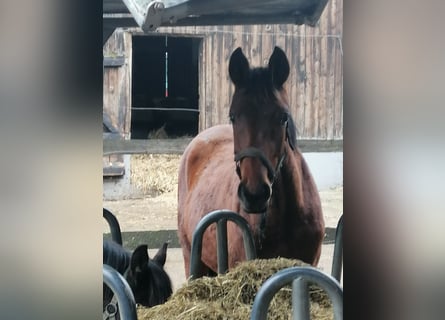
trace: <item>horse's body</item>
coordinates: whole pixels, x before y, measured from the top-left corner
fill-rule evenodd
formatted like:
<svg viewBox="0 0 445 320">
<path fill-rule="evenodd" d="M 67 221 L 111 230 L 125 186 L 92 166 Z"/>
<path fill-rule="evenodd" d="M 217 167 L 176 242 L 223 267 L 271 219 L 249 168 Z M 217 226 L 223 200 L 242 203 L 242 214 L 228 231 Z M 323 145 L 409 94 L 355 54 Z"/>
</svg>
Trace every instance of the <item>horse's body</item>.
<svg viewBox="0 0 445 320">
<path fill-rule="evenodd" d="M 166 258 L 167 242 L 163 245 L 153 259 L 148 258 L 147 245 L 138 246 L 133 253 L 125 249 L 114 241 L 104 241 L 103 246 L 103 263 L 112 267 L 125 277 L 134 295 L 136 303 L 149 307 L 164 303 L 171 296 L 172 292 L 171 280 L 163 268 Z M 103 308 L 111 301 L 113 294 L 109 288 L 103 285 Z"/>
<path fill-rule="evenodd" d="M 276 48 L 267 68 L 250 69 L 248 63 L 240 49 L 236 50 L 232 55 L 229 67 L 230 76 L 235 85 L 235 90 L 230 111 L 231 125 L 220 125 L 207 129 L 195 137 L 186 149 L 181 160 L 178 185 L 178 233 L 183 251 L 186 274 L 188 278 L 192 235 L 196 226 L 203 216 L 214 210 L 227 209 L 237 212 L 248 221 L 255 240 L 257 256 L 261 258 L 283 257 L 300 259 L 313 265 L 318 263 L 324 231 L 324 224 L 318 192 L 305 160 L 296 146 L 296 128 L 288 112 L 287 97 L 282 85 L 288 77 L 289 69 L 287 59 L 282 51 Z M 203 240 L 202 260 L 205 266 L 201 275 L 210 274 L 217 271 L 216 245 L 216 228 L 213 224 L 205 233 Z M 227 227 L 228 236 L 229 268 L 245 259 L 242 235 L 236 224 L 229 223 Z"/>
</svg>

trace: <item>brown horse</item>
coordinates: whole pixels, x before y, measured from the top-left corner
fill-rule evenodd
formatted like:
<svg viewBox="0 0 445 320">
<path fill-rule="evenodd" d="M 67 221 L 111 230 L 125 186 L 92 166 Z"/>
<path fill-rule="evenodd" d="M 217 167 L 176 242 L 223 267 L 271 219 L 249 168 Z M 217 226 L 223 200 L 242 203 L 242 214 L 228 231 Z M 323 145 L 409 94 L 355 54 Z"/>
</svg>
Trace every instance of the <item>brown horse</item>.
<svg viewBox="0 0 445 320">
<path fill-rule="evenodd" d="M 247 220 L 253 233 L 258 258 L 282 257 L 300 259 L 315 266 L 319 260 L 324 232 L 324 223 L 318 191 L 305 161 L 296 145 L 296 127 L 289 113 L 287 95 L 283 85 L 288 78 L 290 67 L 285 53 L 276 46 L 266 68 L 251 68 L 240 47 L 232 53 L 229 65 L 229 75 L 235 86 L 229 116 L 232 125 L 220 125 L 207 129 L 195 137 L 186 149 L 182 157 L 179 172 L 178 199 L 178 233 L 183 252 L 186 276 L 189 277 L 189 267 L 192 235 L 200 219 L 213 210 L 226 209 L 237 212 Z M 216 228 L 213 224 L 204 234 L 203 240 L 202 261 L 205 265 L 201 275 L 212 274 L 217 271 L 216 243 Z M 236 225 L 230 222 L 227 227 L 228 237 L 229 269 L 245 259 L 242 234 Z"/>
</svg>

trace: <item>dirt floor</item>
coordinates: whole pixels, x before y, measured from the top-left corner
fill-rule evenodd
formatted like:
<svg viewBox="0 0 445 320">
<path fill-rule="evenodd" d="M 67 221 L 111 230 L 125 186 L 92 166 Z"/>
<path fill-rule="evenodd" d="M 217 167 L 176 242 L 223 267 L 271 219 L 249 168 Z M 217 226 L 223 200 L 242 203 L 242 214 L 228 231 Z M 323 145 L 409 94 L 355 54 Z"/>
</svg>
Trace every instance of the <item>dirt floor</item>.
<svg viewBox="0 0 445 320">
<path fill-rule="evenodd" d="M 142 231 L 177 230 L 177 195 L 176 191 L 172 191 L 156 196 L 148 196 L 138 199 L 131 199 L 115 201 L 104 201 L 103 206 L 111 211 L 117 218 L 120 224 L 122 232 Z M 338 187 L 320 192 L 326 227 L 335 228 L 340 217 L 343 211 L 343 187 Z M 185 280 L 181 249 L 177 248 L 169 248 L 167 258 L 166 269 L 172 279 L 174 288 L 177 289 Z M 322 256 L 318 267 L 329 274 L 332 262 L 333 244 L 324 244 L 322 251 Z M 103 233 L 109 233 L 109 227 L 104 219 L 103 226 Z M 155 254 L 156 249 L 152 249 L 148 251 L 151 257 Z"/>
<path fill-rule="evenodd" d="M 110 210 L 117 218 L 121 226 L 122 232 L 135 231 L 145 231 L 168 230 L 177 229 L 177 192 L 173 191 L 154 197 L 146 197 L 138 199 L 130 199 L 115 201 L 104 201 L 104 207 Z M 320 194 L 326 227 L 336 227 L 339 218 L 343 210 L 343 187 L 339 187 L 322 191 L 321 190 Z M 103 233 L 109 232 L 109 228 L 104 220 L 103 227 L 104 225 Z"/>
</svg>

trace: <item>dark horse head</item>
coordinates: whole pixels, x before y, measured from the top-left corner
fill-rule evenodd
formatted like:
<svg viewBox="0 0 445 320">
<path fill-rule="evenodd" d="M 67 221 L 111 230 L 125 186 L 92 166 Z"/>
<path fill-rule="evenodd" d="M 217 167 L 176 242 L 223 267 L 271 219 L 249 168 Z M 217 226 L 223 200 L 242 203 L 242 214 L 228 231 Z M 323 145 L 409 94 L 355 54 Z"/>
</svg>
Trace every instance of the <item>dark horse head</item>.
<svg viewBox="0 0 445 320">
<path fill-rule="evenodd" d="M 235 91 L 233 96 L 229 115 L 233 128 L 236 170 L 240 180 L 238 191 L 239 200 L 244 211 L 248 213 L 262 213 L 266 211 L 272 194 L 272 187 L 279 174 L 289 148 L 295 150 L 296 138 L 296 130 L 288 109 L 287 95 L 283 85 L 288 77 L 290 68 L 288 60 L 284 52 L 276 46 L 266 68 L 250 68 L 248 61 L 242 52 L 241 48 L 236 49 L 232 54 L 229 65 L 229 75 L 235 86 Z"/>
<path fill-rule="evenodd" d="M 118 244 L 112 241 L 104 241 L 103 246 L 103 263 L 112 267 L 122 274 L 128 283 L 134 295 L 136 303 L 149 307 L 164 303 L 171 296 L 172 292 L 171 280 L 163 268 L 166 260 L 167 242 L 162 246 L 154 257 L 150 260 L 147 250 L 147 245 L 141 245 L 136 248 L 133 253 L 129 252 Z M 104 306 L 111 301 L 112 294 L 109 289 L 104 284 Z"/>
</svg>

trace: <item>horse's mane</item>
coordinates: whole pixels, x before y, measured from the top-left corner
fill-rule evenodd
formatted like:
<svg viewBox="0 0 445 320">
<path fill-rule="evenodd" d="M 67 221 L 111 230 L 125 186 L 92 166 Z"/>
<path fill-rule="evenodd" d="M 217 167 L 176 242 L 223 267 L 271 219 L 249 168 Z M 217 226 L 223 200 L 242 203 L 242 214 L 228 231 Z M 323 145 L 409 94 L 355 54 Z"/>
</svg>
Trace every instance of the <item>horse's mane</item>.
<svg viewBox="0 0 445 320">
<path fill-rule="evenodd" d="M 292 149 L 295 150 L 295 149 L 297 145 L 297 134 L 298 130 L 292 117 L 290 113 L 289 115 L 288 113 L 287 134 L 288 141 Z"/>
</svg>

